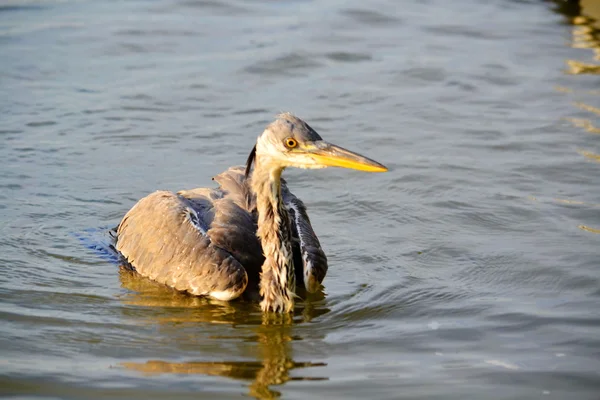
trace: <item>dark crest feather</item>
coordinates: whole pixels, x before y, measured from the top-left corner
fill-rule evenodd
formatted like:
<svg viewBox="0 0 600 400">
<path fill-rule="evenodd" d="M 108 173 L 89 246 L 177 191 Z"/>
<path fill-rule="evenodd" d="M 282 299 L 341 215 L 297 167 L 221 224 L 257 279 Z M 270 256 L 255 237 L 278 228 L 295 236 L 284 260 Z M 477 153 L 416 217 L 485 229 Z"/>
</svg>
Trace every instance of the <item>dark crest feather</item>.
<svg viewBox="0 0 600 400">
<path fill-rule="evenodd" d="M 247 179 L 250 173 L 252 164 L 255 159 L 256 153 L 256 144 L 251 151 L 249 155 L 246 163 L 245 176 Z"/>
</svg>

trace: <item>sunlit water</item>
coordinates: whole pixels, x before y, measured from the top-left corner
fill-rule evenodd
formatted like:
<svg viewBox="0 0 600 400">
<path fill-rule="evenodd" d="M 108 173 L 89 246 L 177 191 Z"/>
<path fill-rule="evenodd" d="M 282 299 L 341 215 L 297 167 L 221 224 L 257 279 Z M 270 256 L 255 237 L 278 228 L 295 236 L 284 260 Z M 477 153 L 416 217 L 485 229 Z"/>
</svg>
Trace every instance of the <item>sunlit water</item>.
<svg viewBox="0 0 600 400">
<path fill-rule="evenodd" d="M 503 399 L 550 398 L 597 399 L 600 388 L 600 40 L 593 2 L 584 0 L 581 7 L 538 1 L 252 1 L 91 2 L 83 1 L 3 2 L 0 6 L 0 393 L 23 398 L 209 398 L 253 397 Z M 298 303 L 293 317 L 263 318 L 256 304 L 215 302 L 183 296 L 120 269 L 82 244 L 77 234 L 103 242 L 103 229 L 114 226 L 135 201 L 155 189 L 176 190 L 214 184 L 209 177 L 244 160 L 263 127 L 280 111 L 292 111 L 305 119 L 325 138 L 389 165 L 387 174 L 369 174 L 346 170 L 285 171 L 290 186 L 306 203 L 331 265 L 322 293 Z"/>
</svg>

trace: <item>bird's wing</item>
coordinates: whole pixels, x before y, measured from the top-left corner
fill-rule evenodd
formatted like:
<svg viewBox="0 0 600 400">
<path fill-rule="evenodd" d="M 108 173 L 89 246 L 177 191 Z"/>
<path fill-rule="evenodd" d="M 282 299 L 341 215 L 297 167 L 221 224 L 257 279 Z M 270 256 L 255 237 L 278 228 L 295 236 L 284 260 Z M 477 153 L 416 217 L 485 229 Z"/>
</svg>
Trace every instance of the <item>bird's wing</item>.
<svg viewBox="0 0 600 400">
<path fill-rule="evenodd" d="M 249 275 L 258 277 L 259 270 L 264 260 L 261 244 L 256 234 L 256 212 L 249 212 L 245 207 L 239 206 L 247 203 L 243 195 L 235 187 L 222 184 L 219 188 L 212 192 L 216 194 L 208 202 L 205 193 L 206 189 L 196 189 L 178 192 L 179 195 L 186 199 L 197 212 L 203 226 L 207 226 L 206 235 L 214 245 L 228 252 L 243 265 Z M 220 178 L 228 171 L 219 175 Z M 205 203 L 210 203 L 209 207 Z"/>
<path fill-rule="evenodd" d="M 282 194 L 284 203 L 290 216 L 292 233 L 297 242 L 294 248 L 295 260 L 302 259 L 302 268 L 301 272 L 305 288 L 308 292 L 313 293 L 318 290 L 328 270 L 327 258 L 311 225 L 304 203 L 293 194 L 289 190 L 284 180 L 282 178 Z M 296 266 L 297 272 L 300 268 Z"/>
<path fill-rule="evenodd" d="M 131 265 L 142 275 L 177 289 L 197 295 L 208 295 L 225 301 L 239 296 L 248 284 L 248 272 L 244 267 L 259 265 L 262 254 L 260 244 L 255 235 L 255 224 L 250 213 L 241 208 L 221 190 L 195 189 L 176 193 L 158 191 L 140 200 L 125 216 L 118 226 L 116 248 Z"/>
</svg>

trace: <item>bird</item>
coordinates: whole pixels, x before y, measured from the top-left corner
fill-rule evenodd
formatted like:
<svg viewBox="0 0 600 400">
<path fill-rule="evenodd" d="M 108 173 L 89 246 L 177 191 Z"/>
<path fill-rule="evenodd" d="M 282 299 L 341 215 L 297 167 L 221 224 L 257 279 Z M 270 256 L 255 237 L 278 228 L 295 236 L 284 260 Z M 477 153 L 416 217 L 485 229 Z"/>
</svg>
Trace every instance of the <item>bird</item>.
<svg viewBox="0 0 600 400">
<path fill-rule="evenodd" d="M 371 159 L 328 142 L 304 121 L 291 113 L 281 113 L 271 122 L 258 137 L 245 164 L 231 167 L 212 178 L 220 185 L 215 188 L 198 188 L 174 192 L 158 190 L 139 200 L 124 216 L 116 228 L 115 247 L 125 266 L 141 275 L 179 291 L 224 301 L 231 301 L 241 296 L 258 300 L 263 312 L 288 313 L 292 311 L 298 288 L 313 294 L 319 289 L 328 269 L 327 258 L 313 229 L 304 203 L 289 190 L 282 174 L 285 168 L 318 169 L 328 167 L 339 167 L 371 172 L 386 172 L 387 167 Z"/>
</svg>

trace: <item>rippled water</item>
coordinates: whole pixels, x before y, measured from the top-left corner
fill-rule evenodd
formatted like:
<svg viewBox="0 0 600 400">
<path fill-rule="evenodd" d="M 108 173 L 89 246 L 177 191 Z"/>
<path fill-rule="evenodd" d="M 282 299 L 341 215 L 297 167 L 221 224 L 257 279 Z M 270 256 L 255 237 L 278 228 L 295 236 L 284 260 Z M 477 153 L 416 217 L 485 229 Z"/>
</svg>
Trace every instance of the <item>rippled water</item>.
<svg viewBox="0 0 600 400">
<path fill-rule="evenodd" d="M 0 362 L 0 393 L 22 398 L 157 398 L 236 397 L 427 398 L 558 398 L 597 399 L 600 388 L 600 26 L 597 2 L 485 1 L 234 1 L 93 2 L 92 1 L 4 1 L 0 7 Z M 294 111 L 329 140 L 377 159 L 391 168 L 387 174 L 366 174 L 347 170 L 285 171 L 291 189 L 307 203 L 312 221 L 331 262 L 323 293 L 299 303 L 293 317 L 264 319 L 257 306 L 240 303 L 223 304 L 181 295 L 123 271 L 80 244 L 77 235 L 90 235 L 100 242 L 103 228 L 114 226 L 135 201 L 155 189 L 177 190 L 212 184 L 210 177 L 233 164 L 242 164 L 261 129 L 279 111 Z"/>
</svg>

